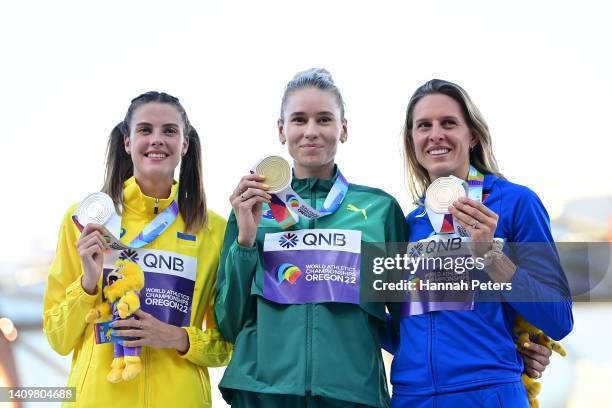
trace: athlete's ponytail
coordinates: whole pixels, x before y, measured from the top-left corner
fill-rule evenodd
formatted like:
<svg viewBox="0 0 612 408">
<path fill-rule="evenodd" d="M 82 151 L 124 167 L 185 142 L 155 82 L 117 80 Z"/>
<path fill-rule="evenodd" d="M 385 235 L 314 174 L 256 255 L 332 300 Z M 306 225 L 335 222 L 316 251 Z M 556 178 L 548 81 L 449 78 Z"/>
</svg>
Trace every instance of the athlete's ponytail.
<svg viewBox="0 0 612 408">
<path fill-rule="evenodd" d="M 185 136 L 189 138 L 189 143 L 188 148 L 181 161 L 179 179 L 178 201 L 180 210 L 186 225 L 186 229 L 192 231 L 197 231 L 207 224 L 207 209 L 205 193 L 202 178 L 202 170 L 201 147 L 199 136 L 195 128 L 191 127 L 189 131 Z"/>
<path fill-rule="evenodd" d="M 123 182 L 133 175 L 133 164 L 130 155 L 126 152 L 124 142 L 124 122 L 120 122 L 113 129 L 110 134 L 107 146 L 105 176 L 102 191 L 109 195 L 115 204 L 118 212 L 123 200 Z"/>
</svg>

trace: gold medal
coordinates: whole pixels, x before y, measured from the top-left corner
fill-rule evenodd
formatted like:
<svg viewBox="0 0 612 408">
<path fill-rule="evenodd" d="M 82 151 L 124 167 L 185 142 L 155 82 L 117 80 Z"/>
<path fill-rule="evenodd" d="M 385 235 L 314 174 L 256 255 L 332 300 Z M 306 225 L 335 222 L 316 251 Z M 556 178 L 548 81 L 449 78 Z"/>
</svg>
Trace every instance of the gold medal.
<svg viewBox="0 0 612 408">
<path fill-rule="evenodd" d="M 265 176 L 264 183 L 270 186 L 268 193 L 275 193 L 281 191 L 290 185 L 292 176 L 290 164 L 285 159 L 279 156 L 267 156 L 256 165 L 254 170 L 256 174 Z"/>
</svg>

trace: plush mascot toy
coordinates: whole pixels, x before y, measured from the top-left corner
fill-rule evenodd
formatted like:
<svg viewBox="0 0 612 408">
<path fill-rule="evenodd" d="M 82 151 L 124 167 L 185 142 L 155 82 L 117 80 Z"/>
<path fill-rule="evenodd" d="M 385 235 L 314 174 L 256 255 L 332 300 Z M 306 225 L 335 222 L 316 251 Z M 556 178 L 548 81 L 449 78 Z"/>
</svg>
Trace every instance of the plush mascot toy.
<svg viewBox="0 0 612 408">
<path fill-rule="evenodd" d="M 144 286 L 144 274 L 139 265 L 133 262 L 120 260 L 115 263 L 115 269 L 106 276 L 106 285 L 103 291 L 106 301 L 90 310 L 86 316 L 86 321 L 90 323 L 108 320 L 111 315 L 113 321 L 127 318 L 140 308 L 139 292 Z M 123 339 L 113 339 L 114 347 L 114 357 L 110 371 L 107 376 L 108 381 L 115 383 L 125 380 L 130 380 L 136 377 L 142 369 L 140 355 L 141 347 L 123 347 Z"/>
<path fill-rule="evenodd" d="M 517 314 L 514 327 L 514 333 L 517 337 L 517 345 L 520 345 L 526 348 L 529 348 L 529 341 L 545 346 L 552 351 L 556 352 L 562 356 L 566 356 L 566 352 L 563 348 L 560 343 L 556 342 L 549 337 L 541 330 L 532 325 L 521 316 Z M 529 401 L 530 408 L 539 408 L 539 401 L 536 399 L 541 390 L 541 384 L 537 382 L 526 374 L 522 373 L 522 381 L 526 389 Z"/>
</svg>

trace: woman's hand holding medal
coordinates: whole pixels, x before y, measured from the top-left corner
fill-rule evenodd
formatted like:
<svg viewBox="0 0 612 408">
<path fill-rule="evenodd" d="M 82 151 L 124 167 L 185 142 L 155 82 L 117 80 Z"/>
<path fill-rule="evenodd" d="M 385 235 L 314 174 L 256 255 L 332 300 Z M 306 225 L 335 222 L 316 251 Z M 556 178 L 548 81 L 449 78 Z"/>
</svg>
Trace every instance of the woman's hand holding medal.
<svg viewBox="0 0 612 408">
<path fill-rule="evenodd" d="M 265 191 L 269 189 L 269 186 L 261 182 L 266 178 L 257 174 L 248 174 L 242 178 L 239 184 L 230 197 L 230 202 L 233 208 L 236 218 L 239 230 L 237 241 L 241 246 L 250 247 L 254 245 L 258 226 L 262 215 L 264 202 L 269 203 L 272 197 Z"/>
<path fill-rule="evenodd" d="M 80 256 L 83 269 L 83 273 L 81 281 L 81 285 L 86 292 L 90 294 L 96 294 L 98 281 L 103 269 L 104 251 L 109 248 L 105 237 L 108 233 L 104 227 L 98 224 L 89 223 L 83 230 L 81 235 L 77 243 L 77 250 Z"/>
<path fill-rule="evenodd" d="M 498 215 L 481 203 L 466 197 L 459 197 L 448 209 L 449 213 L 453 216 L 453 220 L 459 223 L 470 235 L 470 249 L 474 257 L 481 257 L 492 248 L 494 235 L 499 217 Z"/>
<path fill-rule="evenodd" d="M 494 248 L 494 233 L 496 229 L 499 216 L 481 203 L 465 197 L 461 197 L 452 204 L 448 209 L 454 220 L 467 230 L 470 235 L 469 249 L 474 257 L 488 259 L 486 271 L 495 283 L 510 282 L 516 270 L 516 265 L 501 252 L 501 248 Z M 493 257 L 490 254 L 496 252 Z M 492 258 L 496 260 L 491 262 Z"/>
</svg>

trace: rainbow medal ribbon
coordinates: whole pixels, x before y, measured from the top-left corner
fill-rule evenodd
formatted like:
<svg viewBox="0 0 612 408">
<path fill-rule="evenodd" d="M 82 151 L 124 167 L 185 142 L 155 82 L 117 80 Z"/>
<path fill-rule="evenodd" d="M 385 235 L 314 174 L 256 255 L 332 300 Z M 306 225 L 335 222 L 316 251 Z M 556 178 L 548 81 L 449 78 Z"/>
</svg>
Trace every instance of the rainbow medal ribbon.
<svg viewBox="0 0 612 408">
<path fill-rule="evenodd" d="M 101 192 L 97 192 L 89 195 L 80 203 L 72 219 L 81 232 L 89 223 L 94 223 L 102 225 L 107 229 L 109 233 L 105 238 L 109 244 L 110 248 L 121 251 L 128 249 L 135 249 L 140 248 L 152 242 L 160 235 L 174 222 L 178 215 L 178 204 L 176 198 L 136 236 L 128 246 L 120 241 L 121 221 L 121 216 L 116 212 L 113 201 L 106 193 Z"/>
<path fill-rule="evenodd" d="M 448 211 L 448 207 L 459 198 L 467 196 L 475 201 L 482 202 L 482 193 L 484 177 L 476 168 L 470 165 L 467 183 L 463 180 L 454 176 L 442 177 L 438 178 L 427 188 L 425 202 L 425 208 L 429 219 L 436 234 L 451 234 L 455 233 L 463 237 L 469 236 L 468 232 L 462 227 L 458 223 L 454 223 L 453 217 Z"/>
<path fill-rule="evenodd" d="M 140 248 L 152 242 L 166 230 L 177 218 L 179 210 L 177 202 L 175 198 L 165 209 L 135 237 L 129 245 L 132 248 Z"/>
<path fill-rule="evenodd" d="M 316 219 L 334 213 L 340 206 L 347 193 L 349 184 L 345 177 L 338 170 L 338 177 L 329 192 L 322 206 L 319 210 L 314 209 L 299 196 L 291 187 L 292 174 L 290 165 L 285 159 L 279 156 L 268 156 L 259 161 L 253 168 L 252 172 L 266 177 L 265 182 L 271 188 L 267 191 L 272 197 L 271 202 L 269 206 L 274 218 L 284 230 L 299 222 L 300 216 L 310 219 Z"/>
</svg>

